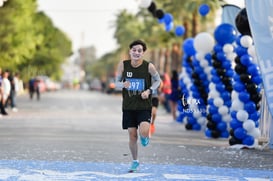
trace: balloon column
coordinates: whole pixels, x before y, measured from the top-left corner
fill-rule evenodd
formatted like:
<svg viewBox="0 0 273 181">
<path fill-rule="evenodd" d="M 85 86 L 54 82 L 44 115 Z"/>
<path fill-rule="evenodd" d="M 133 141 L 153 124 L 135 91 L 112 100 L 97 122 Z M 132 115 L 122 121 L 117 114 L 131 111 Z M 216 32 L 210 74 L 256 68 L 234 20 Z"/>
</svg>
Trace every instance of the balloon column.
<svg viewBox="0 0 273 181">
<path fill-rule="evenodd" d="M 210 34 L 203 32 L 205 33 L 200 33 L 194 38 L 193 43 L 193 47 L 196 52 L 192 57 L 192 61 L 190 65 L 192 69 L 187 68 L 187 72 L 191 74 L 192 84 L 188 84 L 188 89 L 191 93 L 187 98 L 188 113 L 187 118 L 186 129 L 191 130 L 191 129 L 196 130 L 201 130 L 206 122 L 206 110 L 208 91 L 208 87 L 210 75 L 210 70 L 211 58 L 209 54 L 214 46 L 214 41 Z M 186 57 L 184 62 L 188 63 L 189 59 Z M 190 67 L 186 64 L 185 66 Z M 187 53 L 187 51 L 183 50 Z M 189 50 L 192 52 L 194 51 Z M 185 43 L 184 46 L 185 48 Z"/>
<path fill-rule="evenodd" d="M 233 47 L 232 43 L 236 40 L 236 30 L 232 25 L 228 24 L 222 24 L 215 28 L 214 35 L 215 39 L 217 43 L 214 48 L 213 61 L 213 68 L 211 72 L 212 76 L 209 87 L 209 91 L 210 89 L 208 103 L 207 128 L 204 134 L 208 137 L 217 138 L 221 137 L 224 138 L 229 138 L 229 128 L 230 116 L 229 111 L 231 104 L 232 79 L 233 75 L 233 70 L 231 65 L 231 61 L 233 61 L 234 56 L 233 51 Z"/>
<path fill-rule="evenodd" d="M 254 146 L 258 143 L 254 141 L 260 137 L 259 122 L 260 115 L 259 108 L 260 110 L 261 92 L 261 87 L 262 79 L 260 74 L 259 69 L 253 58 L 249 53 L 253 46 L 252 38 L 248 35 L 239 36 L 237 41 L 238 47 L 236 48 L 236 52 L 238 56 L 235 58 L 236 66 L 235 64 L 234 85 L 233 84 L 234 90 L 232 93 L 232 101 L 231 114 L 232 120 L 230 124 L 231 128 L 230 134 L 232 136 L 229 141 L 229 145 L 241 144 L 247 146 Z"/>
<path fill-rule="evenodd" d="M 192 97 L 192 93 L 193 92 L 189 91 L 192 84 L 191 76 L 193 71 L 192 60 L 193 55 L 194 57 L 195 51 L 195 50 L 193 46 L 193 38 L 187 38 L 183 43 L 183 49 L 184 53 L 182 67 L 183 67 L 185 71 L 182 71 L 181 74 L 181 78 L 179 81 L 179 85 L 181 89 L 181 101 L 178 101 L 178 107 L 179 115 L 177 119 L 178 122 L 184 122 L 185 117 L 187 122 L 187 118 L 191 117 L 192 120 L 193 115 L 189 108 L 189 101 L 188 103 L 189 97 Z"/>
<path fill-rule="evenodd" d="M 237 56 L 235 59 L 236 66 L 235 64 L 234 84 L 233 85 L 234 89 L 232 93 L 232 100 L 231 115 L 232 119 L 230 124 L 231 128 L 230 132 L 231 136 L 229 140 L 229 145 L 241 145 L 249 147 L 256 146 L 257 140 L 260 136 L 259 123 L 260 115 L 259 108 L 260 110 L 261 92 L 261 86 L 262 80 L 257 63 L 255 61 L 255 57 L 253 41 L 251 37 L 251 33 L 249 27 L 246 11 L 247 10 L 243 9 L 239 13 L 236 18 L 236 26 L 238 30 L 242 35 L 238 37 L 236 42 L 237 44 L 236 50 Z"/>
<path fill-rule="evenodd" d="M 200 95 L 198 91 L 198 90 L 193 91 L 191 90 L 196 89 L 196 86 L 192 77 L 195 75 L 193 61 L 194 63 L 194 56 L 196 52 L 194 48 L 194 40 L 193 38 L 189 38 L 184 41 L 183 46 L 184 53 L 183 62 L 183 66 L 185 69 L 185 71 L 182 71 L 182 79 L 180 80 L 180 84 L 181 90 L 183 95 L 181 101 L 178 105 L 178 109 L 180 112 L 178 119 L 179 122 L 183 122 L 183 118 L 186 122 L 185 126 L 187 130 L 200 130 L 206 121 L 205 116 L 206 110 L 204 106 L 202 108 L 203 103 L 200 99 Z"/>
</svg>

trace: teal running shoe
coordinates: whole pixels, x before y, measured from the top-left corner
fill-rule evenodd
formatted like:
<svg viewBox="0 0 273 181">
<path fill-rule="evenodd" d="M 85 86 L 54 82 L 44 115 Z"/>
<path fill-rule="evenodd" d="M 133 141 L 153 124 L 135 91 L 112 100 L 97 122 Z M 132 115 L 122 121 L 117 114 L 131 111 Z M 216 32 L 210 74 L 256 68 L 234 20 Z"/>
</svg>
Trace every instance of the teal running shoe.
<svg viewBox="0 0 273 181">
<path fill-rule="evenodd" d="M 149 143 L 149 139 L 150 141 L 149 137 L 144 137 L 140 136 L 140 138 L 142 146 L 146 147 Z"/>
<path fill-rule="evenodd" d="M 131 169 L 130 167 L 129 172 L 130 173 L 136 172 L 139 165 L 139 162 L 137 161 L 133 161 L 131 165 Z"/>
</svg>

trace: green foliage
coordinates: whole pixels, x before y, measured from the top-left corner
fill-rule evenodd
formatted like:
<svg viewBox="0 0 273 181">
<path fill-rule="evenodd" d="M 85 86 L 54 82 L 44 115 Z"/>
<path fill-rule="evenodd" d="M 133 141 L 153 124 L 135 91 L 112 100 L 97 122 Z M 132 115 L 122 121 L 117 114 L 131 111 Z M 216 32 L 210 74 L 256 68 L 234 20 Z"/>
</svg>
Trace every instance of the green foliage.
<svg viewBox="0 0 273 181">
<path fill-rule="evenodd" d="M 61 74 L 60 67 L 67 57 L 71 55 L 72 44 L 65 34 L 53 25 L 52 21 L 42 12 L 37 12 L 37 4 L 36 0 L 10 0 L 5 3 L 4 7 L 0 7 L 0 58 L 0 67 L 10 69 L 13 71 L 20 71 L 23 79 L 26 80 L 31 77 L 41 74 L 48 74 L 46 75 L 59 79 Z"/>
</svg>

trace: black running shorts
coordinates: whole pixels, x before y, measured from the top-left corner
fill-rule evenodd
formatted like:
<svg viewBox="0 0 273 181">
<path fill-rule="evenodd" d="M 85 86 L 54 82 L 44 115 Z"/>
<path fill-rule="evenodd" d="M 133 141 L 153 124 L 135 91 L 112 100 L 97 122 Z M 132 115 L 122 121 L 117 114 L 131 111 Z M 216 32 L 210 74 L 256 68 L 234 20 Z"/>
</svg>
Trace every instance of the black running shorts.
<svg viewBox="0 0 273 181">
<path fill-rule="evenodd" d="M 123 110 L 122 128 L 125 129 L 132 128 L 130 127 L 139 128 L 137 127 L 141 124 L 140 123 L 145 121 L 150 123 L 151 117 L 151 110 Z"/>
<path fill-rule="evenodd" d="M 159 100 L 158 97 L 152 97 L 152 106 L 157 108 L 159 104 Z"/>
</svg>

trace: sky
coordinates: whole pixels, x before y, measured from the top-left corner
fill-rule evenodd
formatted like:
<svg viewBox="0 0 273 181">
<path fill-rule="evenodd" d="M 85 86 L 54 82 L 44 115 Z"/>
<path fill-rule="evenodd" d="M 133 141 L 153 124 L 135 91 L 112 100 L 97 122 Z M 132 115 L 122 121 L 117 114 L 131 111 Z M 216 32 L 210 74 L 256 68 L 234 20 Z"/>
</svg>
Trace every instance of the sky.
<svg viewBox="0 0 273 181">
<path fill-rule="evenodd" d="M 53 21 L 54 25 L 63 31 L 72 41 L 73 47 L 73 51 L 76 52 L 80 47 L 95 46 L 97 51 L 97 58 L 116 49 L 116 43 L 113 37 L 115 30 L 113 26 L 115 19 L 115 15 L 122 10 L 125 9 L 129 12 L 136 13 L 139 8 L 139 4 L 140 0 L 38 0 L 38 9 L 44 11 Z M 231 4 L 233 4 L 242 7 L 245 0 L 226 0 Z"/>
</svg>

